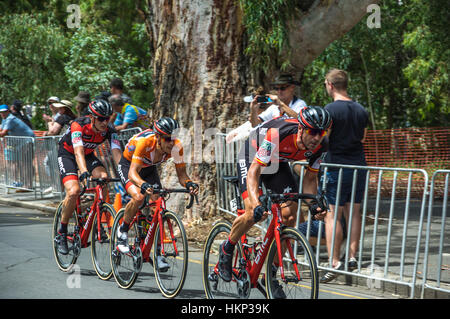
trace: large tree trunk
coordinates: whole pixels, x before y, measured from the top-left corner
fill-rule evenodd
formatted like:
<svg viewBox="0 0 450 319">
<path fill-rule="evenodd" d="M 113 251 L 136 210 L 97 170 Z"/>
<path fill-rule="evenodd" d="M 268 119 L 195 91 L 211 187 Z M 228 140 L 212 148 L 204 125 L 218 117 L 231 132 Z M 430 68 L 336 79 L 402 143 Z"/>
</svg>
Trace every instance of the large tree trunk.
<svg viewBox="0 0 450 319">
<path fill-rule="evenodd" d="M 214 215 L 216 211 L 215 187 L 216 183 L 215 165 L 207 163 L 200 150 L 208 144 L 208 140 L 201 141 L 193 140 L 209 128 L 216 128 L 224 132 L 226 128 L 233 128 L 247 120 L 249 113 L 248 106 L 241 100 L 259 81 L 251 74 L 249 59 L 243 54 L 246 43 L 245 31 L 242 22 L 242 12 L 235 0 L 148 0 L 144 13 L 153 56 L 154 86 L 156 100 L 153 117 L 171 116 L 177 119 L 184 128 L 188 129 L 191 137 L 191 144 L 184 147 L 191 149 L 191 163 L 188 171 L 193 179 L 201 183 L 201 211 L 197 213 L 203 217 Z M 367 4 L 378 2 L 373 0 L 363 0 L 329 1 L 312 1 L 309 10 L 305 10 L 299 19 L 290 23 L 290 41 L 292 48 L 292 71 L 300 73 L 304 67 L 320 54 L 330 43 L 344 34 L 364 16 Z M 174 169 L 163 169 L 162 178 L 164 186 L 175 186 Z M 269 81 L 273 74 L 269 74 L 263 82 Z"/>
</svg>

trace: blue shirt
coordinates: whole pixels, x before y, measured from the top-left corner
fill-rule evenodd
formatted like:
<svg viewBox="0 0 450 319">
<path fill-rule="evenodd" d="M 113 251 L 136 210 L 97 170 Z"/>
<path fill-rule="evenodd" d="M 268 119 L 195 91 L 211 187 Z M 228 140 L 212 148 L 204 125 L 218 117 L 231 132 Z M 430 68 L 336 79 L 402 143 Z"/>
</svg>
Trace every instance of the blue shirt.
<svg viewBox="0 0 450 319">
<path fill-rule="evenodd" d="M 126 103 L 123 108 L 121 113 L 118 113 L 116 119 L 114 123 L 115 126 L 121 125 L 127 122 L 130 126 L 134 124 L 142 128 L 148 128 L 149 126 L 144 119 L 145 119 L 147 112 L 144 110 L 140 108 L 130 104 Z"/>
<path fill-rule="evenodd" d="M 24 136 L 35 137 L 35 135 L 33 131 L 21 120 L 10 113 L 6 119 L 3 119 L 2 124 L 1 123 L 2 130 L 8 130 L 8 131 L 7 135 L 12 136 Z"/>
</svg>

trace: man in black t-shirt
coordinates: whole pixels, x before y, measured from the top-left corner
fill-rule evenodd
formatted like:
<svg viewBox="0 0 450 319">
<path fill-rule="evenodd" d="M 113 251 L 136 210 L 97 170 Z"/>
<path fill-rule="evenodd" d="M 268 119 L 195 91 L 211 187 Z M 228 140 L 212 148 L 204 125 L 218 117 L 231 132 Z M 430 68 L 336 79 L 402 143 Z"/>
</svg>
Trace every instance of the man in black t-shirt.
<svg viewBox="0 0 450 319">
<path fill-rule="evenodd" d="M 335 101 L 324 107 L 331 115 L 333 124 L 329 138 L 329 149 L 324 162 L 329 163 L 349 165 L 366 166 L 363 144 L 367 130 L 368 120 L 368 112 L 358 103 L 353 101 L 347 94 L 348 77 L 345 71 L 334 69 L 327 73 L 324 85 L 328 94 Z M 326 240 L 329 257 L 333 251 L 332 265 L 333 269 L 344 270 L 344 265 L 339 261 L 340 255 L 340 250 L 343 239 L 342 214 L 344 214 L 347 226 L 349 222 L 349 214 L 351 207 L 351 200 L 354 169 L 343 169 L 340 197 L 339 203 L 336 204 L 338 183 L 339 169 L 335 168 L 328 168 L 327 175 L 326 196 L 330 203 L 330 211 L 325 216 Z M 358 170 L 352 218 L 352 227 L 349 235 L 350 247 L 347 253 L 349 258 L 348 269 L 352 270 L 357 268 L 356 254 L 359 242 L 361 229 L 361 222 L 360 205 L 364 194 L 366 170 Z M 337 277 L 336 273 L 328 272 L 319 281 L 328 282 Z M 336 230 L 333 229 L 334 215 L 337 211 L 337 216 Z M 334 248 L 331 247 L 333 231 L 336 231 Z M 321 188 L 323 183 L 319 183 Z"/>
</svg>

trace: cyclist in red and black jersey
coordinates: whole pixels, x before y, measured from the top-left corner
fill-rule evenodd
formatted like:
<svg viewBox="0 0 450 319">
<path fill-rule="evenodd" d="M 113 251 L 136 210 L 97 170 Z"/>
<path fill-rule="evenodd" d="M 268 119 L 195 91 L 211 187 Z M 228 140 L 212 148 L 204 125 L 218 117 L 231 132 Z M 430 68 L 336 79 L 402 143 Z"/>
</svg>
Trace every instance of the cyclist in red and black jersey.
<svg viewBox="0 0 450 319">
<path fill-rule="evenodd" d="M 235 245 L 243 234 L 247 232 L 255 223 L 266 218 L 269 214 L 264 209 L 259 201 L 260 192 L 260 180 L 264 183 L 265 187 L 275 193 L 284 193 L 299 192 L 288 162 L 307 159 L 309 163 L 303 179 L 303 192 L 317 194 L 317 176 L 320 163 L 328 148 L 328 139 L 324 137 L 331 125 L 331 118 L 328 112 L 322 108 L 317 106 L 302 108 L 297 119 L 290 119 L 276 118 L 260 125 L 251 133 L 240 152 L 238 160 L 238 174 L 242 196 L 244 201 L 245 213 L 235 219 L 228 239 L 223 242 L 220 249 L 219 266 L 219 273 L 224 281 L 231 281 L 231 262 Z M 298 206 L 296 202 L 286 202 L 282 207 L 281 212 L 283 223 L 288 226 L 295 226 L 296 216 Z M 311 207 L 313 215 L 321 211 L 319 207 Z M 280 296 L 284 296 L 281 290 Z"/>
<path fill-rule="evenodd" d="M 112 112 L 112 108 L 110 104 L 103 100 L 95 100 L 89 104 L 89 115 L 84 117 L 78 118 L 72 122 L 70 127 L 63 136 L 59 143 L 58 156 L 58 161 L 60 173 L 66 194 L 64 201 L 59 232 L 61 236 L 61 241 L 58 249 L 61 254 L 68 254 L 66 233 L 67 235 L 67 224 L 72 214 L 76 207 L 76 201 L 80 193 L 79 181 L 86 184 L 86 179 L 90 176 L 97 178 L 108 178 L 106 170 L 101 162 L 93 153 L 97 146 L 106 140 L 110 141 L 115 164 L 119 162 L 121 155 L 121 150 L 116 131 L 112 125 L 108 123 Z M 78 177 L 78 169 L 80 172 L 80 177 Z"/>
</svg>

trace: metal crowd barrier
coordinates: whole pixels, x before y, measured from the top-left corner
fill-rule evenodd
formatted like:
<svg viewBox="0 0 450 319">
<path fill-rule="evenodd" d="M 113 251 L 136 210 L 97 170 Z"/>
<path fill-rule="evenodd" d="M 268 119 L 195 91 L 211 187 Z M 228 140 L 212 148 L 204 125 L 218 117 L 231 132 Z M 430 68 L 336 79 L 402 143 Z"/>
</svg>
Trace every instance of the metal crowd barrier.
<svg viewBox="0 0 450 319">
<path fill-rule="evenodd" d="M 0 159 L 2 171 L 1 172 L 1 183 L 5 186 L 7 191 L 10 189 L 19 189 L 29 191 L 33 191 L 36 183 L 36 174 L 33 163 L 34 159 L 34 137 L 10 136 L 6 136 L 1 138 L 0 145 L 1 150 Z"/>
<path fill-rule="evenodd" d="M 426 287 L 433 290 L 450 293 L 450 237 L 449 239 L 450 220 L 447 215 L 449 188 L 449 180 L 450 170 L 438 170 L 433 173 L 431 181 L 428 209 L 428 216 L 426 230 L 425 257 L 423 275 L 423 282 L 421 296 L 423 299 Z M 445 179 L 444 190 L 443 194 L 441 216 L 437 215 L 435 220 L 433 220 L 433 211 L 435 200 L 435 183 L 439 176 L 443 176 Z M 432 223 L 436 225 L 432 229 Z"/>
<path fill-rule="evenodd" d="M 318 266 L 321 269 L 368 279 L 368 286 L 372 285 L 373 281 L 394 283 L 410 287 L 410 297 L 414 299 L 419 263 L 421 240 L 427 197 L 428 175 L 426 171 L 419 169 L 408 169 L 346 165 L 322 163 L 324 177 L 331 167 L 339 170 L 337 188 L 336 203 L 340 200 L 341 193 L 343 168 L 351 170 L 353 176 L 349 215 L 346 227 L 347 238 L 343 253 L 345 257 L 340 259 L 344 261 L 344 271 L 333 270 L 330 266 Z M 358 263 L 358 269 L 352 272 L 348 270 L 348 266 L 350 243 L 350 237 L 352 226 L 353 209 L 358 171 L 366 171 L 366 179 L 363 200 L 361 204 L 361 234 L 359 240 L 357 259 Z M 422 183 L 422 196 L 415 202 L 410 193 L 414 182 Z M 381 198 L 381 188 L 392 181 L 390 198 Z M 333 231 L 330 248 L 335 245 L 337 214 L 334 214 Z M 402 180 L 407 182 L 406 194 L 398 193 L 397 186 Z M 369 188 L 376 186 L 376 198 L 369 197 Z M 326 190 L 326 180 L 322 179 L 322 187 Z M 383 175 L 390 177 L 383 181 Z M 329 256 L 330 265 L 333 254 Z M 319 252 L 320 240 L 316 251 Z M 372 171 L 377 174 L 371 176 Z M 361 266 L 365 264 L 364 271 Z M 374 213 L 369 215 L 369 210 Z M 319 258 L 318 252 L 315 258 Z M 373 221 L 373 226 L 369 223 Z"/>
<path fill-rule="evenodd" d="M 320 175 L 326 176 L 329 168 L 338 169 L 337 194 L 339 198 L 342 185 L 342 172 L 344 168 L 352 170 L 353 182 L 350 202 L 353 203 L 356 190 L 357 171 L 364 171 L 366 175 L 363 199 L 360 207 L 361 219 L 361 230 L 356 258 L 358 262 L 358 268 L 352 271 L 348 269 L 350 242 L 348 238 L 352 228 L 353 206 L 350 205 L 349 217 L 344 230 L 347 237 L 342 243 L 340 260 L 344 262 L 344 270 L 334 272 L 360 280 L 370 288 L 381 288 L 381 284 L 397 284 L 405 287 L 410 298 L 414 298 L 418 290 L 434 286 L 436 290 L 448 292 L 441 284 L 444 277 L 445 285 L 450 282 L 448 272 L 446 276 L 436 275 L 437 270 L 432 271 L 435 278 L 431 278 L 427 271 L 427 254 L 437 252 L 433 257 L 438 259 L 436 266 L 438 270 L 450 266 L 442 264 L 444 256 L 449 256 L 448 234 L 444 234 L 448 196 L 448 171 L 438 171 L 434 174 L 446 173 L 445 196 L 442 207 L 441 230 L 438 241 L 430 230 L 431 210 L 433 203 L 432 195 L 435 185 L 435 174 L 431 183 L 431 194 L 429 203 L 429 179 L 426 170 L 397 168 L 327 164 L 323 163 Z M 223 175 L 237 175 L 237 156 L 243 141 L 226 144 L 225 134 L 217 133 L 215 141 L 217 188 L 217 200 L 218 210 L 236 217 L 234 202 L 235 194 L 233 185 L 223 180 Z M 320 270 L 331 272 L 332 268 L 328 266 L 332 256 L 328 256 L 323 228 L 324 223 L 319 221 L 318 234 L 316 238 L 311 237 L 311 219 L 308 215 L 306 237 L 315 245 L 316 259 Z M 294 162 L 291 167 L 300 166 L 299 190 L 302 191 L 303 174 L 307 162 Z M 334 218 L 331 245 L 335 242 L 337 218 Z M 300 222 L 301 205 L 298 206 L 297 228 Z M 323 178 L 320 183 L 326 192 L 326 182 Z M 428 218 L 425 213 L 427 202 L 429 206 L 429 214 Z M 425 254 L 423 239 L 427 238 Z M 424 228 L 425 218 L 428 226 Z M 423 284 L 418 282 L 422 276 Z M 423 275 L 419 270 L 424 269 Z"/>
</svg>

